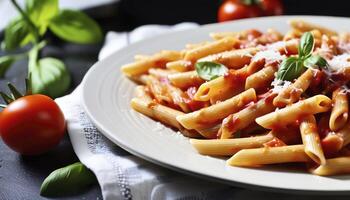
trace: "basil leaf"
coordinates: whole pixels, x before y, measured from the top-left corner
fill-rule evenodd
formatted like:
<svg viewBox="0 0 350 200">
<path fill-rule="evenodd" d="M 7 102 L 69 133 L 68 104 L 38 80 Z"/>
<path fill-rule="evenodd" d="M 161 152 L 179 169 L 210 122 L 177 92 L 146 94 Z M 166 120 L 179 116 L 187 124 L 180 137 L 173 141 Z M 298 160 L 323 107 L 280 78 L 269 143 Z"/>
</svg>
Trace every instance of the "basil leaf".
<svg viewBox="0 0 350 200">
<path fill-rule="evenodd" d="M 16 60 L 15 57 L 11 56 L 2 56 L 4 57 L 0 57 L 0 78 L 3 78 L 4 76 L 7 71 L 15 61 Z"/>
<path fill-rule="evenodd" d="M 197 73 L 202 79 L 207 80 L 212 80 L 220 76 L 222 76 L 229 71 L 228 70 L 224 65 L 218 63 L 205 61 L 203 62 L 197 62 L 195 66 Z"/>
<path fill-rule="evenodd" d="M 313 50 L 314 46 L 314 40 L 313 35 L 309 32 L 307 32 L 303 34 L 300 40 L 300 42 L 298 48 L 299 58 L 305 58 L 310 56 Z"/>
<path fill-rule="evenodd" d="M 302 74 L 305 70 L 305 69 L 302 62 L 297 58 L 293 57 L 289 57 L 282 62 L 277 73 L 276 79 L 283 80 L 291 81 L 293 80 Z"/>
<path fill-rule="evenodd" d="M 39 33 L 42 35 L 45 33 L 48 26 L 49 22 L 54 16 L 58 14 L 59 9 L 58 4 L 58 0 L 26 0 L 26 12 L 31 20 L 39 29 Z"/>
<path fill-rule="evenodd" d="M 314 55 L 310 57 L 306 59 L 305 59 L 303 63 L 305 67 L 312 68 L 322 67 L 326 67 L 327 65 L 327 61 L 325 59 L 318 55 Z"/>
<path fill-rule="evenodd" d="M 31 35 L 30 28 L 26 21 L 21 18 L 17 18 L 17 19 L 12 20 L 7 26 L 4 33 L 4 40 L 2 44 L 2 49 L 7 50 L 5 51 L 13 50 L 19 47 L 21 47 L 27 44 L 31 41 L 33 40 L 33 36 Z"/>
<path fill-rule="evenodd" d="M 33 64 L 29 67 L 29 73 L 31 74 L 31 78 L 32 92 L 35 94 L 44 94 L 54 98 L 58 97 L 64 94 L 68 89 L 70 85 L 70 75 L 65 66 L 63 62 L 57 59 L 56 58 L 46 58 L 40 59 L 37 63 Z"/>
<path fill-rule="evenodd" d="M 54 196 L 58 196 L 72 194 L 76 193 L 88 186 L 96 182 L 96 178 L 94 174 L 80 162 L 78 162 L 56 170 L 51 173 L 43 182 L 40 189 L 40 195 L 50 197 Z"/>
<path fill-rule="evenodd" d="M 70 42 L 82 44 L 90 44 L 100 42 L 102 39 L 102 32 L 98 24 L 92 19 L 84 13 L 79 11 L 67 10 L 62 10 L 59 14 L 52 19 L 49 26 L 50 30 L 57 36 L 62 39 Z"/>
</svg>

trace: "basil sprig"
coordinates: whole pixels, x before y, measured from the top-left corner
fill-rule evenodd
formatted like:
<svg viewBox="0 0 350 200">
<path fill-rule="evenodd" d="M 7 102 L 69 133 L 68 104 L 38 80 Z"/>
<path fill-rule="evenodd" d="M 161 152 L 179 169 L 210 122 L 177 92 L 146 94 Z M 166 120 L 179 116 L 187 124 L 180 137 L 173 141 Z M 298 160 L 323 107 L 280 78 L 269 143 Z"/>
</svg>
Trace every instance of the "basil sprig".
<svg viewBox="0 0 350 200">
<path fill-rule="evenodd" d="M 42 57 L 41 51 L 46 45 L 45 35 L 49 29 L 52 34 L 65 41 L 80 44 L 91 44 L 100 42 L 103 38 L 101 29 L 96 22 L 81 11 L 62 9 L 59 8 L 59 0 L 26 0 L 23 8 L 18 4 L 16 0 L 10 0 L 13 5 L 17 10 L 20 15 L 12 20 L 5 29 L 4 34 L 4 39 L 1 44 L 2 50 L 9 51 L 17 50 L 27 45 L 31 45 L 31 49 L 29 48 L 24 49 L 26 53 L 18 54 L 10 54 L 0 58 L 0 77 L 3 77 L 8 69 L 18 60 L 25 58 L 29 59 L 28 74 L 32 74 L 31 85 L 32 83 L 34 93 L 39 93 L 48 95 L 54 98 L 62 95 L 68 90 L 70 83 L 70 75 L 63 62 L 55 58 L 47 57 Z"/>
<path fill-rule="evenodd" d="M 307 68 L 312 68 L 325 67 L 327 66 L 327 62 L 325 59 L 318 55 L 312 55 L 312 54 L 314 47 L 314 40 L 313 35 L 309 32 L 307 32 L 302 35 L 300 42 L 298 46 L 298 57 L 291 57 L 284 59 L 279 68 L 276 78 L 280 80 L 284 80 L 291 81 L 299 77 L 306 69 Z"/>
<path fill-rule="evenodd" d="M 205 80 L 210 81 L 208 80 L 212 80 L 220 76 L 222 76 L 229 71 L 228 70 L 223 64 L 212 62 L 206 61 L 202 61 L 204 62 L 197 62 L 195 65 L 196 71 L 199 76 L 200 77 Z"/>
<path fill-rule="evenodd" d="M 78 192 L 88 186 L 96 182 L 96 178 L 92 171 L 91 171 L 82 164 L 82 163 L 79 162 L 72 164 L 54 171 L 45 179 L 41 186 L 40 191 L 40 195 L 48 197 L 55 197 L 65 195 L 73 194 Z"/>
</svg>

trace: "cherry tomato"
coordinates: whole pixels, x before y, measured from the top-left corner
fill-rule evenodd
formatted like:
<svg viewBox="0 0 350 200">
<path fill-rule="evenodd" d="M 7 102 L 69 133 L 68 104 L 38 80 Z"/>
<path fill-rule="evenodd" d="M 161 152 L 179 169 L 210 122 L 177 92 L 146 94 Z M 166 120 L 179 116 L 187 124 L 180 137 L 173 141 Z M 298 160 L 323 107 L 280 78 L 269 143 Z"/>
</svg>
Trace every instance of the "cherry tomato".
<svg viewBox="0 0 350 200">
<path fill-rule="evenodd" d="M 227 0 L 219 7 L 218 14 L 218 21 L 220 22 L 243 18 L 256 17 L 261 16 L 262 14 L 261 10 L 258 5 L 247 5 L 242 3 L 238 0 Z"/>
<path fill-rule="evenodd" d="M 263 9 L 264 15 L 270 16 L 271 15 L 282 15 L 283 13 L 283 5 L 281 1 L 282 0 L 260 0 L 260 4 L 262 11 Z"/>
<path fill-rule="evenodd" d="M 9 104 L 0 114 L 0 134 L 4 142 L 15 151 L 25 155 L 34 155 L 43 153 L 49 150 L 58 144 L 65 132 L 65 121 L 64 116 L 57 104 L 50 98 L 44 95 L 37 94 L 22 97 Z"/>
</svg>

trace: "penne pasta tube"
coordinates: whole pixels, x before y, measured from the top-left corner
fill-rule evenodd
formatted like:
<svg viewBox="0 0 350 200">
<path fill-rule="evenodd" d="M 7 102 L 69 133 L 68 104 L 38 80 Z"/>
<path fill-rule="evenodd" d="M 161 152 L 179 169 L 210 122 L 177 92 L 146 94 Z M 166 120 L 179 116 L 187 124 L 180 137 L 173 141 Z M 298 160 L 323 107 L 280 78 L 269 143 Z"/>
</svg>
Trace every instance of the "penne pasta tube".
<svg viewBox="0 0 350 200">
<path fill-rule="evenodd" d="M 222 64 L 229 68 L 236 69 L 242 68 L 244 66 L 250 63 L 251 59 L 256 53 L 259 49 L 255 47 L 253 48 L 240 49 L 236 49 L 229 51 L 222 52 L 217 54 L 210 55 L 206 57 L 202 58 L 198 60 L 199 62 L 206 61 L 221 63 Z"/>
<path fill-rule="evenodd" d="M 214 33 L 210 33 L 209 35 L 212 39 L 217 40 L 224 39 L 222 38 L 229 37 L 237 38 L 242 34 L 239 32 L 212 32 Z"/>
<path fill-rule="evenodd" d="M 296 79 L 295 82 L 280 92 L 277 96 L 273 101 L 274 106 L 279 107 L 284 107 L 287 105 L 293 104 L 294 103 L 300 99 L 301 94 L 305 92 L 310 85 L 312 80 L 314 79 L 314 74 L 313 69 L 308 69 L 308 70 L 304 72 L 301 76 Z"/>
<path fill-rule="evenodd" d="M 263 144 L 274 139 L 274 136 L 270 133 L 265 135 L 260 136 L 256 136 L 244 138 L 230 139 L 216 139 L 212 140 L 194 139 L 190 139 L 190 142 L 195 149 L 201 154 L 205 155 L 220 156 L 230 156 L 243 149 L 249 149 L 254 148 L 263 147 Z"/>
<path fill-rule="evenodd" d="M 193 69 L 193 65 L 191 61 L 181 60 L 176 60 L 178 61 L 174 61 L 166 63 L 166 68 L 169 69 L 174 70 L 180 72 L 185 72 Z"/>
<path fill-rule="evenodd" d="M 161 69 L 157 69 L 151 68 L 148 72 L 149 74 L 154 76 L 158 78 L 167 77 L 168 77 L 168 75 L 176 73 L 177 72 L 175 72 L 171 70 Z"/>
<path fill-rule="evenodd" d="M 221 127 L 221 123 L 219 123 L 215 125 L 207 128 L 195 129 L 195 130 L 205 138 L 212 139 L 217 139 L 218 137 L 218 132 Z"/>
<path fill-rule="evenodd" d="M 293 162 L 307 162 L 309 159 L 304 150 L 304 145 L 289 145 L 291 146 L 271 147 L 267 147 L 251 149 L 245 149 L 241 150 L 235 154 L 228 160 L 227 159 L 227 164 L 233 166 L 238 166 L 251 167 L 268 164 L 286 163 Z"/>
<path fill-rule="evenodd" d="M 300 131 L 302 139 L 304 145 L 305 153 L 314 161 L 319 164 L 323 165 L 327 162 L 326 161 L 322 148 L 320 140 L 317 129 L 316 120 L 314 116 L 313 115 L 309 115 L 304 117 L 300 120 Z"/>
<path fill-rule="evenodd" d="M 264 62 L 260 61 L 252 62 L 248 65 L 240 69 L 236 70 L 230 70 L 226 75 L 219 77 L 215 79 L 202 84 L 198 89 L 194 97 L 195 100 L 200 101 L 209 101 L 213 104 L 218 101 L 222 101 L 235 95 L 243 91 L 244 91 L 244 84 L 246 80 L 247 76 L 248 76 L 263 67 Z"/>
<path fill-rule="evenodd" d="M 338 89 L 334 91 L 332 96 L 333 106 L 330 117 L 329 122 L 329 126 L 332 131 L 336 131 L 340 129 L 345 126 L 345 125 L 348 120 L 348 114 L 349 110 L 348 106 L 349 104 L 347 96 L 347 94 L 339 89 Z"/>
<path fill-rule="evenodd" d="M 172 61 L 178 60 L 181 59 L 181 53 L 177 51 L 161 51 L 161 52 L 147 58 L 128 64 L 125 65 L 121 67 L 122 72 L 128 76 L 136 76 L 147 73 L 150 68 L 164 68 L 166 63 Z"/>
<path fill-rule="evenodd" d="M 188 50 L 196 48 L 201 47 L 210 43 L 210 41 L 206 41 L 202 42 L 193 44 L 186 44 L 186 49 Z"/>
<path fill-rule="evenodd" d="M 330 29 L 320 26 L 310 23 L 304 21 L 299 19 L 293 19 L 288 22 L 291 27 L 298 30 L 302 32 L 306 32 L 311 31 L 315 29 L 319 30 L 322 33 L 330 36 L 334 36 L 338 35 L 338 33 Z"/>
<path fill-rule="evenodd" d="M 193 131 L 184 130 L 184 128 L 177 122 L 176 117 L 180 115 L 183 115 L 185 113 L 176 110 L 151 101 L 147 101 L 146 99 L 137 98 L 133 98 L 131 101 L 131 107 L 138 112 L 139 112 L 147 116 L 167 125 L 174 127 L 180 130 L 185 136 L 198 138 L 200 136 L 197 132 Z"/>
<path fill-rule="evenodd" d="M 230 138 L 234 135 L 234 133 L 248 126 L 252 123 L 253 123 L 256 118 L 265 114 L 268 113 L 272 112 L 275 108 L 272 103 L 271 98 L 273 97 L 268 97 L 263 99 L 262 99 L 255 103 L 253 103 L 245 108 L 236 113 L 230 115 L 223 120 L 221 130 L 220 129 L 221 135 L 221 139 L 225 139 Z"/>
<path fill-rule="evenodd" d="M 188 129 L 199 129 L 206 128 L 224 118 L 230 114 L 238 111 L 244 107 L 248 103 L 252 101 L 256 101 L 256 94 L 254 89 L 249 89 L 231 98 L 213 105 L 209 107 L 193 112 L 183 115 L 179 116 L 177 119 L 181 125 Z"/>
<path fill-rule="evenodd" d="M 205 82 L 204 80 L 199 77 L 196 71 L 187 71 L 189 72 L 185 72 L 170 74 L 168 77 L 168 78 L 172 85 L 173 85 L 180 88 L 185 89 L 192 86 L 198 86 Z"/>
<path fill-rule="evenodd" d="M 327 159 L 325 164 L 324 165 L 320 165 L 316 167 L 310 169 L 310 172 L 317 175 L 322 176 L 327 176 L 341 174 L 350 173 L 350 157 L 336 157 L 338 158 Z"/>
<path fill-rule="evenodd" d="M 215 41 L 193 49 L 188 50 L 185 54 L 184 59 L 184 60 L 194 62 L 203 57 L 213 54 L 225 51 L 232 49 L 238 41 L 236 39 L 232 38 L 223 38 L 223 39 Z"/>
<path fill-rule="evenodd" d="M 252 74 L 251 75 L 247 77 L 245 84 L 245 89 L 253 88 L 256 90 L 263 88 L 267 88 L 275 77 L 274 75 L 277 70 L 275 66 L 266 66 L 257 72 Z"/>
<path fill-rule="evenodd" d="M 148 91 L 147 90 L 146 86 L 140 86 L 142 85 L 138 86 L 135 89 L 135 96 L 138 98 L 143 99 L 147 102 L 151 102 L 152 100 L 151 96 L 150 96 Z"/>
<path fill-rule="evenodd" d="M 273 112 L 260 117 L 256 119 L 256 122 L 263 127 L 268 129 L 272 129 L 278 127 L 284 127 L 287 125 L 297 121 L 301 117 L 307 115 L 312 115 L 314 114 L 328 111 L 331 107 L 331 100 L 327 96 L 321 95 L 317 95 L 307 99 L 302 100 L 287 107 L 277 110 Z"/>
</svg>

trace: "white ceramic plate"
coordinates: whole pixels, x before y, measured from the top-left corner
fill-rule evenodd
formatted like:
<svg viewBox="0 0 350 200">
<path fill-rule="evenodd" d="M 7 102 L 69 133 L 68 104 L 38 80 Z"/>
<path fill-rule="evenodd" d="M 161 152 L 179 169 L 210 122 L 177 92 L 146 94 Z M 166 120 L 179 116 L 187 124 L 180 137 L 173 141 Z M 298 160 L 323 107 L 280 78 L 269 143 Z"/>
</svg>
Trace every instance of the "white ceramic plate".
<svg viewBox="0 0 350 200">
<path fill-rule="evenodd" d="M 283 32 L 288 30 L 287 21 L 292 18 L 300 18 L 340 31 L 350 31 L 350 19 L 333 17 L 303 16 L 280 16 L 274 17 L 254 18 L 219 24 L 206 25 L 196 29 L 170 33 L 136 43 L 116 52 L 107 58 L 95 64 L 86 75 L 83 81 L 83 104 L 86 111 L 93 122 L 103 134 L 118 145 L 130 152 L 145 159 L 160 165 L 185 172 L 205 178 L 210 178 L 238 186 L 274 190 L 312 193 L 343 194 L 350 191 L 350 176 L 319 177 L 308 173 L 302 170 L 293 170 L 281 168 L 262 168 L 254 169 L 225 166 L 225 160 L 201 155 L 196 152 L 187 139 L 170 129 L 162 126 L 158 123 L 132 110 L 129 103 L 134 94 L 135 84 L 123 76 L 120 71 L 120 66 L 132 61 L 135 54 L 150 54 L 162 50 L 182 49 L 185 44 L 198 42 L 210 39 L 208 33 L 216 31 L 238 31 L 251 28 L 256 28 L 264 31 L 268 28 L 274 28 Z"/>
</svg>

